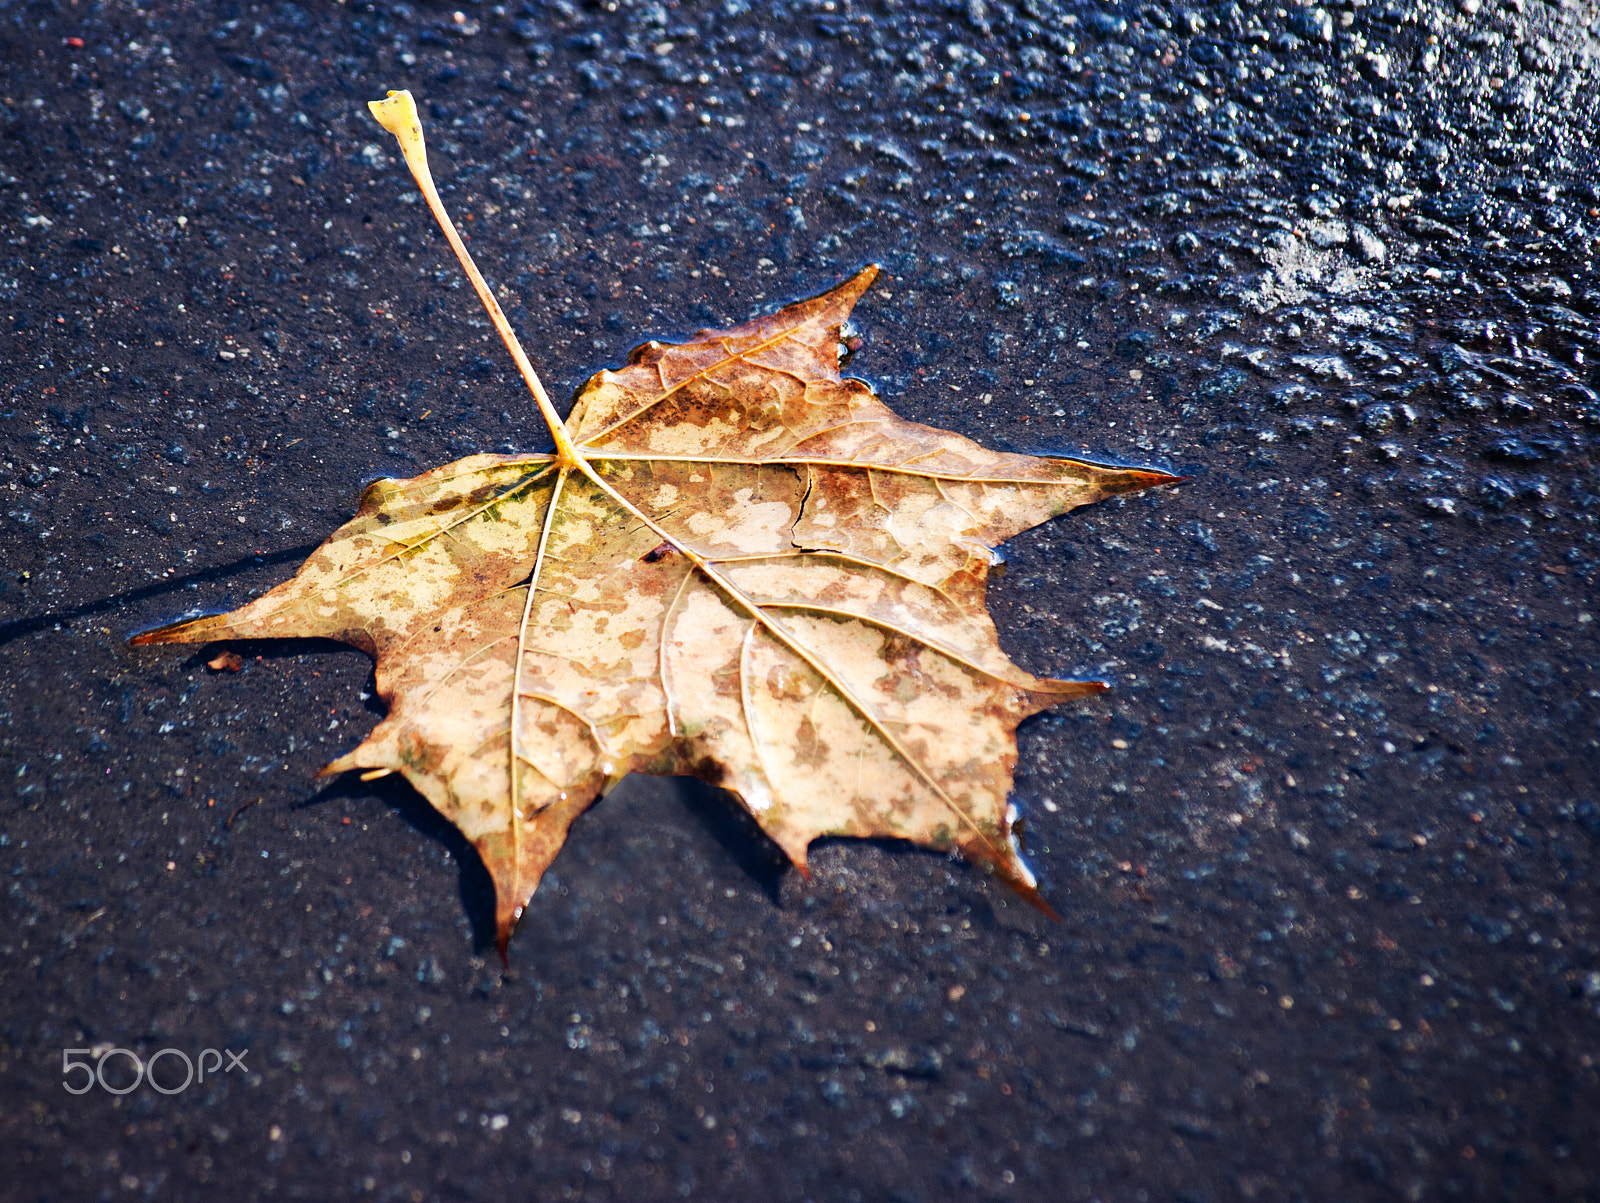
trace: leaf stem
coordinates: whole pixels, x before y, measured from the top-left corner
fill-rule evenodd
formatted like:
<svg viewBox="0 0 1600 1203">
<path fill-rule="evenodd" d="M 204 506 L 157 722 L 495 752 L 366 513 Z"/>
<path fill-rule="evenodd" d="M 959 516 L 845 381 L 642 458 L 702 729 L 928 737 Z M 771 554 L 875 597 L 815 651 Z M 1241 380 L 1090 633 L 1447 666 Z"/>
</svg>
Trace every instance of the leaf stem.
<svg viewBox="0 0 1600 1203">
<path fill-rule="evenodd" d="M 431 176 L 420 118 L 414 99 L 409 91 L 389 91 L 385 100 L 369 102 L 369 109 L 377 121 L 396 138 L 408 166 L 432 212 L 534 397 L 555 442 L 557 463 L 564 468 L 578 467 L 583 460 L 563 422 L 557 413 L 536 372 L 444 207 Z"/>
</svg>

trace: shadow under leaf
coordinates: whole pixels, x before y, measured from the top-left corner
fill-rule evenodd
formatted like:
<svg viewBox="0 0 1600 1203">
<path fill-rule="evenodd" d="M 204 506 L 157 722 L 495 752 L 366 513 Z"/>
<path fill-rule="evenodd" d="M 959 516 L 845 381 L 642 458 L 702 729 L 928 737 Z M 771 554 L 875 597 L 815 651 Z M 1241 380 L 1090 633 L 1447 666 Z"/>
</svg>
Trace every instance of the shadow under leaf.
<svg viewBox="0 0 1600 1203">
<path fill-rule="evenodd" d="M 481 955 L 496 947 L 496 894 L 493 882 L 477 851 L 465 837 L 398 773 L 370 782 L 363 782 L 353 772 L 334 779 L 312 796 L 297 804 L 297 809 L 307 809 L 340 799 L 375 798 L 388 805 L 418 834 L 441 845 L 453 859 L 458 868 L 458 889 L 471 927 L 474 952 Z"/>
<path fill-rule="evenodd" d="M 221 580 L 272 565 L 303 560 L 316 550 L 320 543 L 308 543 L 270 553 L 256 553 L 231 562 L 126 591 L 79 605 L 0 623 L 0 646 L 31 633 L 47 629 L 57 624 L 69 626 L 73 620 L 117 610 L 131 603 L 162 596 L 205 582 Z"/>
</svg>

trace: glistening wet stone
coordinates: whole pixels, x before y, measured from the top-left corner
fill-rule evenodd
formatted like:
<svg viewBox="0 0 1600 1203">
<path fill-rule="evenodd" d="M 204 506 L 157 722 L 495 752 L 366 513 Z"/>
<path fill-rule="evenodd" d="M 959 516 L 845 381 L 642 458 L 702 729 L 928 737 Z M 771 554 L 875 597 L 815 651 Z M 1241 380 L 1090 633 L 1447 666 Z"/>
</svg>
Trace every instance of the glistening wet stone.
<svg viewBox="0 0 1600 1203">
<path fill-rule="evenodd" d="M 0 412 L 5 898 L 5 1164 L 30 1193 L 72 1198 L 133 1193 L 504 1197 L 518 1190 L 591 1197 L 943 1198 L 961 1192 L 1058 1198 L 1583 1195 L 1595 1183 L 1596 853 L 1595 440 L 1600 431 L 1594 71 L 1586 9 L 1542 4 L 1229 5 L 613 3 L 423 5 L 5 9 L 5 400 Z M 542 441 L 532 411 L 363 104 L 399 85 L 423 100 L 440 183 L 550 383 L 570 387 L 638 342 L 769 309 L 875 259 L 888 273 L 857 311 L 860 367 L 899 411 L 995 444 L 1162 465 L 1194 476 L 1179 492 L 1101 507 L 1015 540 L 991 605 L 1010 652 L 1036 673 L 1101 673 L 1115 692 L 1025 728 L 1018 788 L 1035 867 L 1065 923 L 1045 925 L 968 868 L 889 846 L 824 845 L 811 884 L 787 874 L 722 798 L 673 783 L 632 782 L 580 824 L 501 972 L 483 941 L 484 882 L 456 839 L 394 782 L 317 788 L 313 773 L 373 724 L 368 663 L 331 646 L 241 646 L 242 671 L 123 648 L 126 631 L 265 589 L 350 511 L 364 479 Z M 60 1049 L 250 1047 L 249 1068 L 176 1097 L 64 1093 Z"/>
</svg>

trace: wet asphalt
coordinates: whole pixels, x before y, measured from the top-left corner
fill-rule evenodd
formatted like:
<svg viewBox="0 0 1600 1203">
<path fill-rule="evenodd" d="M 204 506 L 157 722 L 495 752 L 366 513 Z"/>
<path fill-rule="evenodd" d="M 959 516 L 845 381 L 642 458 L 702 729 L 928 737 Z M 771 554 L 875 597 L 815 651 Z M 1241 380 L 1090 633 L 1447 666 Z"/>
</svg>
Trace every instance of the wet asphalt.
<svg viewBox="0 0 1600 1203">
<path fill-rule="evenodd" d="M 13 1200 L 275 1198 L 949 1200 L 1507 1199 L 1600 1197 L 1600 864 L 1599 481 L 1600 237 L 1595 8 L 1572 0 L 1087 6 L 1049 1 L 579 3 L 517 5 L 0 3 L 0 878 L 0 1196 Z M 1182 488 L 1107 502 L 1014 539 L 990 602 L 1008 652 L 1037 674 L 1100 676 L 1114 691 L 1026 725 L 1015 792 L 1054 925 L 966 864 L 890 844 L 824 843 L 803 882 L 726 797 L 689 781 L 632 779 L 582 819 L 499 964 L 487 878 L 471 852 L 405 785 L 314 778 L 377 721 L 368 660 L 331 643 L 130 650 L 129 632 L 268 589 L 353 510 L 362 485 L 476 452 L 545 447 L 535 413 L 365 102 L 404 85 L 422 102 L 439 182 L 553 392 L 564 393 L 638 343 L 763 312 L 876 260 L 886 273 L 858 309 L 852 366 L 901 413 L 1004 448 L 1158 466 L 1192 477 Z"/>
</svg>

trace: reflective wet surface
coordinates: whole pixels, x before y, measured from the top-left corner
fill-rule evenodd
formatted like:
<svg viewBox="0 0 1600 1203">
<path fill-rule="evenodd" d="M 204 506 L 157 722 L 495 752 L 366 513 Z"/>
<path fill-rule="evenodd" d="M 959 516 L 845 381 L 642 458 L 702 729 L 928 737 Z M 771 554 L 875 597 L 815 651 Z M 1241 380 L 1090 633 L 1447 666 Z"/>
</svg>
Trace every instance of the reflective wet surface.
<svg viewBox="0 0 1600 1203">
<path fill-rule="evenodd" d="M 1600 399 L 1593 7 L 1536 2 L 1262 7 L 1007 3 L 627 4 L 78 7 L 1 4 L 3 171 L 0 651 L 0 915 L 0 1145 L 20 1197 L 348 1196 L 384 1198 L 1179 1199 L 1581 1196 L 1596 1189 L 1600 704 L 1595 627 Z M 773 308 L 875 260 L 886 274 L 856 311 L 856 371 L 901 413 L 1006 448 L 1154 465 L 1192 476 L 1181 488 L 1104 503 L 1015 539 L 990 603 L 1010 653 L 1037 674 L 1101 676 L 1114 692 L 1025 726 L 1016 796 L 1056 926 L 965 865 L 890 845 L 823 844 L 803 882 L 726 798 L 688 782 L 631 780 L 581 821 L 499 968 L 486 878 L 466 847 L 403 785 L 313 779 L 376 722 L 368 660 L 331 644 L 234 645 L 241 669 L 207 667 L 219 651 L 128 650 L 128 632 L 267 589 L 352 511 L 365 479 L 407 475 L 470 452 L 546 447 L 536 414 L 364 101 L 404 85 L 422 102 L 439 184 L 554 394 L 636 345 Z M 62 1049 L 249 1049 L 244 1067 L 179 1091 L 63 1091 Z"/>
</svg>

